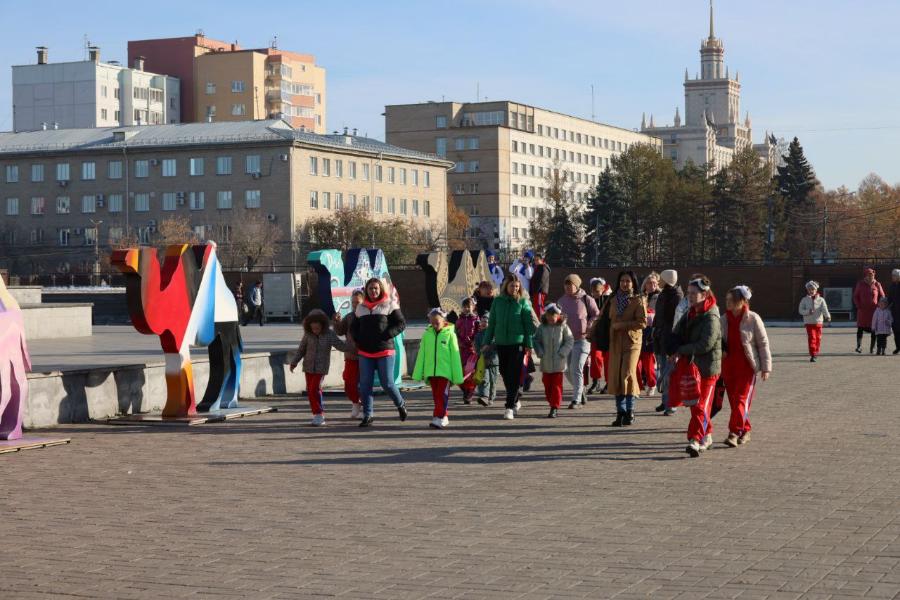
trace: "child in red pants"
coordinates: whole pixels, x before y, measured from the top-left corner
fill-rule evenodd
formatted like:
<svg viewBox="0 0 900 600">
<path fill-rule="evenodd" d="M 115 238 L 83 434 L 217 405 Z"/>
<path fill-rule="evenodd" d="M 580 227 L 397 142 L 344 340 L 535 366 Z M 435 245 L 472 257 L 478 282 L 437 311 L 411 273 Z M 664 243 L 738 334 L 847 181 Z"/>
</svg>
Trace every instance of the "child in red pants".
<svg viewBox="0 0 900 600">
<path fill-rule="evenodd" d="M 806 285 L 807 295 L 800 301 L 799 312 L 802 315 L 807 333 L 810 362 L 816 362 L 820 351 L 823 322 L 830 322 L 831 318 L 825 298 L 819 294 L 819 283 L 811 280 Z"/>
<path fill-rule="evenodd" d="M 359 359 L 356 347 L 351 338 L 350 334 L 352 323 L 355 318 L 355 311 L 364 298 L 364 292 L 360 289 L 356 289 L 351 296 L 351 308 L 349 313 L 342 318 L 339 313 L 335 312 L 334 321 L 334 329 L 337 335 L 347 335 L 347 349 L 344 354 L 344 366 L 343 377 L 345 393 L 352 404 L 351 418 L 358 419 L 363 415 L 360 403 L 359 384 Z"/>
<path fill-rule="evenodd" d="M 479 328 L 479 320 L 475 310 L 475 301 L 471 298 L 465 298 L 462 302 L 462 310 L 455 325 L 455 331 L 457 338 L 464 378 L 460 386 L 463 393 L 463 404 L 470 404 L 477 385 L 474 379 L 474 373 L 478 357 L 474 344 L 474 340 Z"/>
<path fill-rule="evenodd" d="M 563 377 L 567 367 L 569 356 L 574 345 L 574 337 L 565 321 L 565 317 L 557 304 L 551 303 L 545 307 L 545 311 L 541 318 L 541 323 L 534 337 L 534 349 L 541 361 L 540 365 L 546 398 L 550 408 L 548 418 L 556 418 L 562 401 L 563 393 Z"/>
<path fill-rule="evenodd" d="M 315 426 L 325 425 L 323 393 L 321 387 L 322 378 L 329 373 L 332 346 L 341 351 L 346 351 L 347 347 L 346 343 L 337 337 L 331 327 L 331 322 L 322 310 L 315 309 L 306 316 L 303 322 L 304 335 L 290 365 L 290 369 L 292 373 L 302 359 L 306 380 L 306 390 L 313 417 L 311 424 Z"/>
<path fill-rule="evenodd" d="M 446 312 L 439 308 L 433 308 L 428 315 L 430 324 L 423 333 L 412 376 L 414 380 L 426 382 L 431 386 L 434 403 L 433 418 L 429 427 L 442 429 L 449 425 L 448 409 L 450 388 L 463 382 L 462 363 L 454 327 L 446 321 Z"/>
</svg>

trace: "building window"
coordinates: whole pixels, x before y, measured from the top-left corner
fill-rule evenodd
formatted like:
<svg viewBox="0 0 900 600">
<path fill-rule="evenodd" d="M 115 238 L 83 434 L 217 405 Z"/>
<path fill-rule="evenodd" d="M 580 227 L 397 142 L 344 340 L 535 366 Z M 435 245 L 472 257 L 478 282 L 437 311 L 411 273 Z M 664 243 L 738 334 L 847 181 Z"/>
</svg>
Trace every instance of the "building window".
<svg viewBox="0 0 900 600">
<path fill-rule="evenodd" d="M 322 192 L 322 209 L 331 209 L 331 196 L 330 192 Z"/>
<path fill-rule="evenodd" d="M 19 169 L 17 165 L 6 165 L 6 183 L 15 183 L 19 181 Z"/>
<path fill-rule="evenodd" d="M 246 115 L 246 104 L 233 104 L 232 107 L 231 114 L 234 116 L 242 116 Z"/>
<path fill-rule="evenodd" d="M 396 200 L 394 197 L 390 197 L 388 203 L 388 213 L 393 215 L 396 211 Z"/>
<path fill-rule="evenodd" d="M 518 184 L 512 184 L 512 195 L 517 196 L 519 193 L 519 188 Z"/>
<path fill-rule="evenodd" d="M 310 208 L 315 209 L 319 208 L 318 207 L 318 192 L 316 191 L 311 191 L 310 194 Z"/>
<path fill-rule="evenodd" d="M 176 210 L 177 203 L 176 194 L 172 192 L 167 192 L 162 194 L 162 211 L 172 211 Z"/>
<path fill-rule="evenodd" d="M 324 178 L 330 176 L 330 170 L 331 160 L 323 157 L 322 162 L 322 171 L 321 173 Z"/>
<path fill-rule="evenodd" d="M 100 110 L 100 116 L 101 120 L 105 120 L 104 121 L 108 119 L 108 111 L 105 107 Z"/>
<path fill-rule="evenodd" d="M 45 199 L 42 197 L 31 197 L 31 215 L 45 215 Z"/>
<path fill-rule="evenodd" d="M 380 196 L 376 196 L 375 199 L 375 212 L 379 214 L 383 212 L 383 198 Z"/>
<path fill-rule="evenodd" d="M 402 186 L 407 184 L 407 169 L 405 168 L 400 168 L 399 171 L 399 182 Z"/>
<path fill-rule="evenodd" d="M 232 191 L 217 191 L 217 209 L 228 210 L 232 209 Z"/>
<path fill-rule="evenodd" d="M 425 170 L 423 173 L 424 183 L 424 187 L 429 188 L 430 188 L 430 171 Z"/>
<path fill-rule="evenodd" d="M 515 217 L 519 217 L 519 207 L 520 206 L 514 205 L 512 207 L 512 216 Z"/>
<path fill-rule="evenodd" d="M 457 137 L 459 138 L 455 138 L 455 150 L 460 151 L 464 150 L 465 149 L 466 139 L 461 137 Z"/>
<path fill-rule="evenodd" d="M 343 160 L 334 160 L 334 176 L 339 178 L 343 176 Z"/>
<path fill-rule="evenodd" d="M 355 180 L 357 176 L 357 163 L 354 161 L 350 161 L 348 164 L 348 179 Z"/>
<path fill-rule="evenodd" d="M 96 197 L 92 195 L 87 195 L 82 197 L 82 213 L 87 214 L 96 213 Z"/>
<path fill-rule="evenodd" d="M 59 228 L 58 231 L 58 246 L 69 246 L 70 238 L 70 228 Z"/>
<path fill-rule="evenodd" d="M 6 203 L 6 215 L 11 216 L 15 216 L 19 214 L 19 202 L 18 198 L 7 198 Z"/>
<path fill-rule="evenodd" d="M 115 110 L 114 113 L 114 122 L 115 120 L 118 124 L 120 122 L 121 118 L 120 119 L 120 114 L 121 114 L 119 110 Z"/>
<path fill-rule="evenodd" d="M 441 157 L 446 157 L 447 153 L 447 138 L 441 137 L 435 139 L 436 145 L 436 154 Z"/>
<path fill-rule="evenodd" d="M 123 196 L 120 194 L 110 194 L 107 201 L 108 211 L 111 213 L 119 213 L 123 211 Z"/>
<path fill-rule="evenodd" d="M 260 208 L 261 204 L 261 190 L 247 190 L 245 193 L 245 207 L 249 209 Z"/>
<path fill-rule="evenodd" d="M 70 167 L 68 163 L 60 163 L 56 165 L 56 181 L 70 181 Z"/>
<path fill-rule="evenodd" d="M 191 228 L 195 238 L 202 241 L 206 239 L 205 225 L 195 225 Z"/>
<path fill-rule="evenodd" d="M 514 239 L 518 239 L 519 237 L 519 230 L 517 227 L 513 227 L 512 230 L 512 236 Z"/>
<path fill-rule="evenodd" d="M 231 83 L 231 91 L 234 93 L 239 93 L 244 92 L 245 88 L 244 81 L 242 80 L 233 80 Z"/>
<path fill-rule="evenodd" d="M 216 84 L 213 82 L 207 82 L 206 85 L 206 94 L 208 95 L 212 95 L 216 94 Z"/>
<path fill-rule="evenodd" d="M 424 216 L 429 217 L 430 217 L 430 201 L 428 200 L 424 200 L 423 203 L 423 212 Z"/>
<path fill-rule="evenodd" d="M 368 195 L 364 195 L 363 197 L 362 195 L 362 207 L 367 211 L 371 210 L 370 209 L 370 198 Z"/>
<path fill-rule="evenodd" d="M 400 214 L 406 215 L 407 213 L 407 199 L 403 198 L 400 202 Z"/>
<path fill-rule="evenodd" d="M 443 129 L 447 128 L 447 124 L 448 122 L 447 117 L 442 115 L 438 115 L 435 119 L 435 124 L 437 129 Z"/>
<path fill-rule="evenodd" d="M 176 159 L 164 159 L 162 162 L 162 177 L 175 177 L 177 174 L 177 166 Z"/>
<path fill-rule="evenodd" d="M 121 227 L 109 227 L 108 232 L 108 238 L 110 243 L 114 244 L 120 241 L 124 236 L 124 229 Z"/>
<path fill-rule="evenodd" d="M 388 183 L 392 183 L 391 184 L 395 183 L 395 168 L 393 167 L 388 167 Z"/>
<path fill-rule="evenodd" d="M 134 166 L 134 174 L 135 178 L 147 178 L 149 175 L 149 160 L 136 160 Z"/>
<path fill-rule="evenodd" d="M 480 138 L 476 137 L 469 137 L 467 146 L 469 150 L 478 150 L 480 147 Z"/>
<path fill-rule="evenodd" d="M 362 180 L 365 181 L 369 181 L 370 173 L 370 165 L 366 163 L 363 163 L 362 168 Z"/>
<path fill-rule="evenodd" d="M 334 205 L 335 209 L 342 209 L 343 207 L 343 194 L 341 193 L 335 193 L 335 203 Z"/>
<path fill-rule="evenodd" d="M 85 228 L 84 231 L 83 244 L 86 246 L 93 246 L 97 241 L 99 232 L 97 227 L 91 227 L 89 228 Z"/>
<path fill-rule="evenodd" d="M 311 155 L 310 160 L 310 175 L 317 175 L 318 173 L 318 161 L 317 157 Z"/>
<path fill-rule="evenodd" d="M 122 161 L 108 161 L 108 179 L 121 179 L 123 175 L 123 165 Z"/>
<path fill-rule="evenodd" d="M 45 177 L 44 172 L 44 164 L 32 164 L 31 167 L 31 182 L 43 182 Z"/>
<path fill-rule="evenodd" d="M 379 165 L 375 165 L 375 178 L 376 182 L 380 182 L 379 183 L 383 181 L 383 170 L 382 165 L 378 164 Z"/>
<path fill-rule="evenodd" d="M 348 194 L 348 205 L 350 209 L 355 209 L 357 206 L 357 198 L 355 194 Z"/>
<path fill-rule="evenodd" d="M 246 158 L 246 173 L 250 174 L 257 173 L 261 173 L 261 159 L 260 155 L 247 155 Z"/>
<path fill-rule="evenodd" d="M 217 157 L 216 168 L 216 175 L 232 175 L 232 157 L 228 156 L 221 156 Z"/>
<path fill-rule="evenodd" d="M 477 194 L 479 191 L 479 184 L 476 182 L 469 184 L 469 193 L 472 194 Z"/>
<path fill-rule="evenodd" d="M 135 212 L 149 212 L 150 208 L 150 197 L 149 193 L 140 193 L 135 195 Z"/>
<path fill-rule="evenodd" d="M 455 184 L 454 185 L 454 194 L 461 195 L 465 194 L 465 185 L 462 183 L 457 183 Z"/>
<path fill-rule="evenodd" d="M 205 192 L 202 191 L 198 192 L 189 192 L 189 202 L 190 210 L 203 210 L 205 207 Z"/>
<path fill-rule="evenodd" d="M 464 161 L 460 161 L 455 164 L 455 169 L 454 167 L 455 172 L 460 173 L 464 173 L 465 171 L 465 163 Z"/>
<path fill-rule="evenodd" d="M 204 159 L 200 157 L 189 158 L 189 172 L 190 176 L 200 176 L 204 175 Z"/>
</svg>

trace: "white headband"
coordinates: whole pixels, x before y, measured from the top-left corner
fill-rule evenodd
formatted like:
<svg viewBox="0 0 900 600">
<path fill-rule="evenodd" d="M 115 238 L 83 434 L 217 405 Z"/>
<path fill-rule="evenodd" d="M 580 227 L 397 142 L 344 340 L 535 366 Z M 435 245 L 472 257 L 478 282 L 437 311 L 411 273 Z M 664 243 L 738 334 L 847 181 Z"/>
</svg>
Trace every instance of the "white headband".
<svg viewBox="0 0 900 600">
<path fill-rule="evenodd" d="M 748 301 L 751 299 L 752 295 L 750 288 L 745 285 L 734 286 L 733 290 L 738 292 L 744 299 Z"/>
<path fill-rule="evenodd" d="M 704 283 L 702 279 L 698 278 L 690 281 L 688 285 L 693 285 L 702 291 L 708 291 L 710 288 L 710 286 Z"/>
<path fill-rule="evenodd" d="M 808 289 L 819 289 L 820 286 L 819 283 L 813 280 L 809 280 L 811 281 L 807 282 L 805 287 Z"/>
<path fill-rule="evenodd" d="M 447 316 L 447 312 L 442 309 L 443 308 L 437 307 L 432 309 L 431 309 L 428 314 L 429 318 L 433 316 L 441 316 L 442 318 Z"/>
</svg>

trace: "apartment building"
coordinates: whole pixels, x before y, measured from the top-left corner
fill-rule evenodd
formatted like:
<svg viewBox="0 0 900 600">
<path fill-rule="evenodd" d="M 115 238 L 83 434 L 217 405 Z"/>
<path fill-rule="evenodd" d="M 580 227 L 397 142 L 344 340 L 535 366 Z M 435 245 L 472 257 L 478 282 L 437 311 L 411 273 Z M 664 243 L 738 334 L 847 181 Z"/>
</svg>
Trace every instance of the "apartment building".
<svg viewBox="0 0 900 600">
<path fill-rule="evenodd" d="M 441 102 L 386 106 L 386 143 L 432 153 L 455 162 L 454 170 L 448 175 L 448 187 L 458 207 L 469 214 L 471 226 L 470 235 L 493 249 L 520 249 L 528 238 L 529 225 L 545 202 L 548 175 L 557 167 L 565 173 L 577 202 L 584 202 L 602 170 L 610 165 L 610 159 L 634 144 L 643 143 L 662 149 L 661 140 L 648 135 L 511 101 L 494 101 L 473 103 Z"/>
<path fill-rule="evenodd" d="M 49 50 L 45 47 L 37 47 L 37 64 L 12 66 L 13 94 L 13 131 L 31 131 L 48 128 L 58 129 L 125 126 L 141 124 L 179 123 L 181 119 L 180 104 L 181 87 L 178 78 L 146 71 L 142 60 L 138 57 L 130 68 L 114 62 L 101 62 L 99 47 L 90 47 L 88 60 L 56 63 L 48 63 Z"/>
<path fill-rule="evenodd" d="M 325 69 L 315 65 L 315 56 L 280 50 L 274 44 L 267 48 L 245 49 L 236 44 L 214 40 L 200 33 L 189 37 L 128 41 L 129 60 L 144 57 L 149 68 L 180 77 L 183 81 L 182 112 L 185 121 L 240 121 L 276 118 L 285 120 L 295 128 L 320 133 L 326 133 L 326 96 Z"/>
<path fill-rule="evenodd" d="M 374 219 L 401 218 L 429 231 L 446 232 L 446 174 L 452 163 L 430 154 L 408 150 L 354 135 L 320 135 L 295 129 L 282 120 L 217 123 L 198 123 L 149 127 L 101 128 L 0 134 L 0 241 L 9 246 L 67 248 L 67 261 L 90 261 L 95 243 L 105 247 L 131 233 L 150 244 L 161 221 L 171 216 L 187 216 L 197 238 L 227 242 L 230 229 L 246 214 L 259 213 L 283 229 L 283 240 L 295 239 L 297 230 L 310 218 L 326 216 L 343 207 L 366 207 Z M 290 262 L 290 254 L 275 259 Z M 56 270 L 58 265 L 48 264 L 45 269 Z"/>
</svg>

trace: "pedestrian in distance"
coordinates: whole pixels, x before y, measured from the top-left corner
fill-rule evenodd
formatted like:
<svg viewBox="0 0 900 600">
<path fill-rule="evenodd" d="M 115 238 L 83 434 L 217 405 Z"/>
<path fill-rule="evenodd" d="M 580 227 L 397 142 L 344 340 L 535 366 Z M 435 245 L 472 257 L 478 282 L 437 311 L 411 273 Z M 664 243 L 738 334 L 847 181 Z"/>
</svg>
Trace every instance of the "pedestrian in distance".
<svg viewBox="0 0 900 600">
<path fill-rule="evenodd" d="M 247 322 L 257 320 L 260 327 L 262 327 L 264 323 L 264 310 L 263 287 L 262 281 L 257 280 L 250 294 L 250 306 L 251 312 L 248 316 Z"/>
<path fill-rule="evenodd" d="M 807 294 L 800 302 L 799 312 L 803 319 L 807 334 L 808 350 L 810 357 L 810 362 L 816 362 L 820 352 L 823 327 L 823 323 L 832 321 L 825 298 L 819 292 L 820 286 L 818 282 L 811 280 L 805 285 Z"/>
<path fill-rule="evenodd" d="M 569 357 L 569 363 L 565 371 L 568 381 L 572 388 L 572 393 L 569 409 L 573 409 L 587 403 L 586 381 L 584 377 L 585 367 L 590 355 L 590 338 L 592 326 L 599 315 L 599 310 L 593 298 L 581 288 L 582 279 L 576 274 L 569 274 L 564 281 L 564 294 L 556 302 L 557 306 L 561 309 L 573 337 L 573 347 Z"/>
<path fill-rule="evenodd" d="M 541 360 L 542 379 L 545 391 L 545 396 L 550 408 L 548 418 L 556 418 L 562 401 L 563 393 L 563 377 L 570 365 L 570 354 L 573 348 L 574 342 L 573 334 L 566 323 L 566 318 L 558 304 L 550 303 L 546 308 L 534 337 L 534 351 Z"/>
<path fill-rule="evenodd" d="M 529 290 L 532 306 L 538 318 L 543 314 L 547 301 L 550 289 L 550 276 L 551 270 L 541 253 L 535 253 L 533 261 L 533 273 L 530 279 Z"/>
<path fill-rule="evenodd" d="M 647 323 L 646 314 L 646 306 L 643 296 L 639 293 L 637 278 L 632 271 L 622 271 L 617 278 L 617 287 L 605 308 L 609 323 L 609 349 L 610 361 L 608 385 L 610 394 L 615 395 L 617 415 L 612 427 L 631 426 L 635 421 L 635 402 L 640 393 L 640 388 L 637 378 L 637 366 L 639 361 L 642 343 L 642 332 Z M 600 319 L 605 316 L 601 312 Z"/>
<path fill-rule="evenodd" d="M 879 299 L 885 295 L 881 284 L 876 280 L 875 271 L 871 268 L 865 268 L 863 279 L 858 282 L 853 292 L 853 302 L 857 312 L 857 342 L 855 352 L 862 353 L 861 346 L 863 336 L 866 332 L 870 334 L 870 354 L 874 353 L 876 338 L 872 330 L 872 318 L 877 307 Z"/>
<path fill-rule="evenodd" d="M 670 346 L 674 327 L 676 323 L 676 311 L 685 296 L 682 289 L 678 282 L 678 272 L 669 268 L 660 273 L 661 290 L 656 298 L 655 312 L 653 320 L 653 350 L 655 354 L 659 373 L 657 383 L 661 393 L 661 401 L 655 410 L 668 416 L 675 415 L 676 409 L 668 405 L 668 386 L 669 376 L 674 365 L 674 361 L 669 361 L 666 349 Z"/>
<path fill-rule="evenodd" d="M 322 389 L 322 381 L 329 372 L 331 359 L 331 349 L 335 348 L 341 351 L 346 351 L 348 347 L 346 343 L 339 339 L 331 327 L 331 323 L 327 316 L 322 310 L 314 309 L 304 318 L 303 323 L 304 334 L 293 359 L 290 365 L 290 371 L 294 372 L 297 365 L 302 361 L 306 382 L 306 391 L 312 414 L 311 426 L 325 426 L 325 416 L 324 397 Z"/>
<path fill-rule="evenodd" d="M 609 352 L 598 347 L 596 340 L 596 329 L 599 319 L 595 319 L 589 330 L 590 346 L 590 353 L 588 363 L 585 368 L 584 381 L 591 380 L 591 384 L 586 393 L 588 395 L 595 393 L 606 394 L 609 386 L 605 382 L 601 389 L 600 381 L 608 382 Z M 602 277 L 590 279 L 590 294 L 598 310 L 598 317 L 611 294 L 610 287 Z"/>
<path fill-rule="evenodd" d="M 892 282 L 889 288 L 887 295 L 892 316 L 893 324 L 894 349 L 893 354 L 896 355 L 900 354 L 900 268 L 892 270 Z"/>
<path fill-rule="evenodd" d="M 359 383 L 359 355 L 352 337 L 351 331 L 356 309 L 363 300 L 365 294 L 361 288 L 351 292 L 351 310 L 343 318 L 336 312 L 334 318 L 334 330 L 339 335 L 346 336 L 347 349 L 344 354 L 344 369 L 342 375 L 345 393 L 352 405 L 351 418 L 358 419 L 362 416 L 362 407 L 360 402 Z"/>
<path fill-rule="evenodd" d="M 474 372 L 477 361 L 477 352 L 474 344 L 479 324 L 479 320 L 475 310 L 475 301 L 471 298 L 464 298 L 461 304 L 461 312 L 455 324 L 455 329 L 462 366 L 464 379 L 459 384 L 463 394 L 463 404 L 470 404 L 475 392 L 476 384 L 474 380 Z"/>
<path fill-rule="evenodd" d="M 877 354 L 882 356 L 886 355 L 887 339 L 891 336 L 893 325 L 893 317 L 889 306 L 889 302 L 886 297 L 882 297 L 879 301 L 878 306 L 873 315 L 872 326 L 873 333 L 876 339 Z"/>
<path fill-rule="evenodd" d="M 497 386 L 500 377 L 499 372 L 499 360 L 495 347 L 485 344 L 485 333 L 488 327 L 490 317 L 490 313 L 485 313 L 480 319 L 478 332 L 475 339 L 475 346 L 479 351 L 479 357 L 483 362 L 484 371 L 482 380 L 476 391 L 476 398 L 479 404 L 486 407 L 493 405 L 496 398 Z"/>
</svg>

